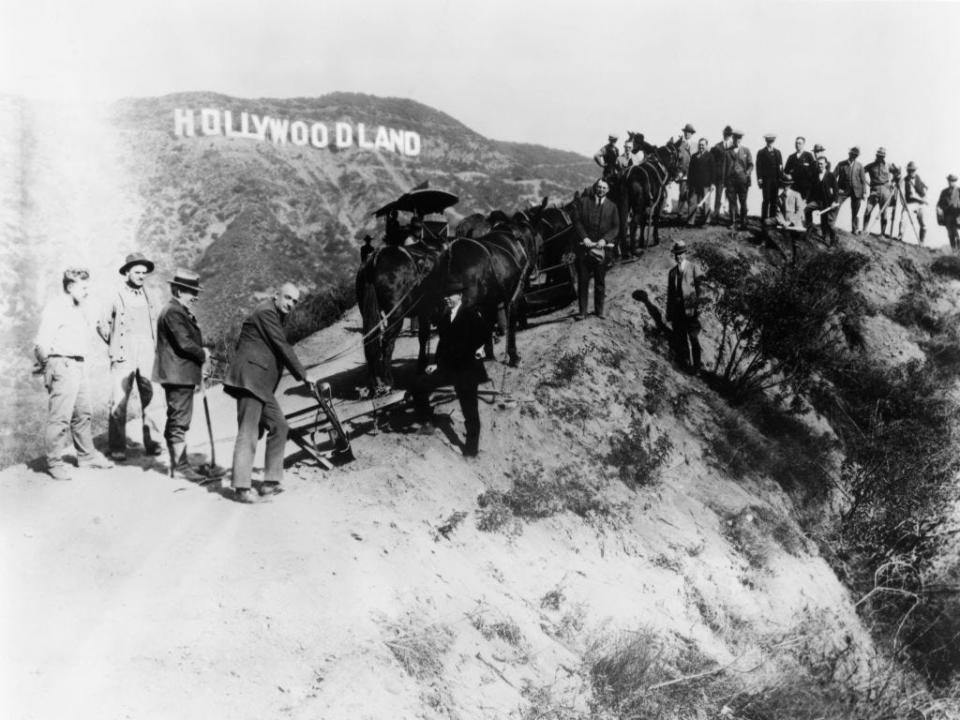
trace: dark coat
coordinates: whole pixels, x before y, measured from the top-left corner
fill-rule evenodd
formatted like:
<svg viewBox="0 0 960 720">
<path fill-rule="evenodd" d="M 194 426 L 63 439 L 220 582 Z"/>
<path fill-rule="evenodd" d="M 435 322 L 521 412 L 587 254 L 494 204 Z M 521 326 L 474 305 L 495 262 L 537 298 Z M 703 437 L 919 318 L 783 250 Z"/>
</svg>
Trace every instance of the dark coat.
<svg viewBox="0 0 960 720">
<path fill-rule="evenodd" d="M 751 184 L 751 173 L 753 169 L 753 160 L 750 150 L 741 144 L 740 146 L 732 146 L 727 150 L 726 155 L 728 163 L 727 185 L 736 184 L 740 184 L 748 186 Z"/>
<path fill-rule="evenodd" d="M 809 152 L 803 151 L 799 157 L 793 152 L 787 159 L 784 168 L 785 173 L 790 174 L 794 182 L 794 189 L 806 198 L 817 174 L 816 163 L 813 155 Z"/>
<path fill-rule="evenodd" d="M 612 242 L 617 236 L 619 229 L 619 217 L 618 210 L 615 204 L 605 197 L 599 207 L 594 197 L 586 195 L 581 198 L 579 212 L 574 213 L 574 222 L 576 230 L 580 239 L 588 238 L 594 242 L 601 240 Z M 582 248 L 582 244 L 577 246 Z"/>
<path fill-rule="evenodd" d="M 719 142 L 712 147 L 710 151 L 713 159 L 714 177 L 712 183 L 722 187 L 726 185 L 726 181 L 730 171 L 730 159 L 726 151 L 728 148 L 723 142 Z"/>
<path fill-rule="evenodd" d="M 691 187 L 701 191 L 707 188 L 714 183 L 715 173 L 715 162 L 713 154 L 709 151 L 705 151 L 702 153 L 696 153 L 691 157 L 688 178 L 688 182 Z"/>
<path fill-rule="evenodd" d="M 457 382 L 473 382 L 480 383 L 486 381 L 487 377 L 482 361 L 476 357 L 476 351 L 486 343 L 491 333 L 491 328 L 476 309 L 461 305 L 454 319 L 450 322 L 448 310 L 443 313 L 438 323 L 438 343 L 436 353 L 436 360 L 439 371 L 449 375 Z"/>
<path fill-rule="evenodd" d="M 202 335 L 196 319 L 184 305 L 174 298 L 163 309 L 158 316 L 156 340 L 156 358 L 153 371 L 153 379 L 162 384 L 195 386 L 200 384 L 202 367 L 206 357 L 202 343 Z"/>
<path fill-rule="evenodd" d="M 837 202 L 839 193 L 838 183 L 835 176 L 829 171 L 825 171 L 822 180 L 815 174 L 808 199 L 819 204 L 821 208 L 825 208 Z"/>
<path fill-rule="evenodd" d="M 284 327 L 287 318 L 282 317 L 273 300 L 262 301 L 243 323 L 236 347 L 236 351 L 224 383 L 225 390 L 236 389 L 244 390 L 266 403 L 272 398 L 281 378 L 283 368 L 287 367 L 298 381 L 306 380 L 306 371 L 286 338 Z"/>
<path fill-rule="evenodd" d="M 773 185 L 779 183 L 783 169 L 783 165 L 782 156 L 779 149 L 773 148 L 772 150 L 765 146 L 758 151 L 756 161 L 756 172 L 758 180 Z"/>
<path fill-rule="evenodd" d="M 846 195 L 861 199 L 865 198 L 867 185 L 864 167 L 859 161 L 855 160 L 851 161 L 848 159 L 838 163 L 836 175 L 839 189 Z"/>
</svg>

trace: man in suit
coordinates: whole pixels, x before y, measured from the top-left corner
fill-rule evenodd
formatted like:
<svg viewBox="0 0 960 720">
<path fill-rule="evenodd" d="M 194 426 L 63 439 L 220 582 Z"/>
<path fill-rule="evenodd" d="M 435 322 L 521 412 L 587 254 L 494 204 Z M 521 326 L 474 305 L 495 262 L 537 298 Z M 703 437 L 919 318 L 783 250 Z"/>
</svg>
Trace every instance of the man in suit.
<svg viewBox="0 0 960 720">
<path fill-rule="evenodd" d="M 598 318 L 604 318 L 605 276 L 608 264 L 606 254 L 608 248 L 612 250 L 619 227 L 619 216 L 617 206 L 606 197 L 610 186 L 602 178 L 594 184 L 594 196 L 584 195 L 574 210 L 574 225 L 580 239 L 576 248 L 579 304 L 579 311 L 574 319 L 581 320 L 586 317 L 590 278 L 594 279 L 594 311 Z M 634 252 L 635 248 L 631 246 L 623 249 L 623 257 L 630 257 Z"/>
<path fill-rule="evenodd" d="M 818 173 L 813 182 L 804 212 L 805 222 L 808 237 L 812 237 L 812 215 L 814 211 L 820 211 L 820 220 L 824 241 L 829 245 L 837 244 L 836 225 L 837 210 L 839 203 L 839 191 L 836 178 L 826 167 L 827 162 L 825 157 L 820 157 L 817 162 Z"/>
<path fill-rule="evenodd" d="M 753 168 L 753 162 L 750 150 L 742 145 L 743 132 L 735 129 L 732 133 L 733 143 L 726 153 L 729 171 L 727 175 L 727 195 L 731 218 L 731 227 L 736 227 L 742 230 L 746 230 L 747 210 L 747 200 L 748 190 L 752 182 L 751 175 Z"/>
<path fill-rule="evenodd" d="M 693 226 L 699 214 L 705 219 L 708 212 L 707 208 L 701 206 L 714 179 L 714 161 L 713 154 L 708 151 L 708 142 L 706 138 L 701 138 L 698 143 L 698 151 L 691 156 L 688 178 L 688 187 L 687 226 Z"/>
<path fill-rule="evenodd" d="M 477 356 L 477 351 L 489 340 L 491 328 L 475 308 L 463 305 L 464 284 L 455 280 L 450 282 L 444 290 L 444 310 L 438 323 L 439 338 L 436 353 L 436 363 L 427 366 L 425 374 L 415 380 L 412 391 L 417 418 L 422 423 L 421 434 L 433 434 L 433 415 L 429 400 L 430 392 L 443 385 L 452 384 L 458 399 L 465 424 L 465 444 L 462 452 L 465 457 L 475 457 L 479 451 L 479 440 L 481 428 L 478 406 L 478 385 L 488 380 L 482 361 Z"/>
<path fill-rule="evenodd" d="M 814 156 L 814 162 L 818 161 L 822 156 L 826 161 L 826 169 L 832 172 L 831 164 L 829 160 L 826 156 L 826 150 L 824 146 L 820 143 L 816 143 L 813 148 Z"/>
<path fill-rule="evenodd" d="M 713 182 L 715 192 L 713 214 L 709 224 L 714 225 L 719 223 L 721 212 L 722 201 L 727 182 L 727 177 L 729 169 L 729 159 L 726 153 L 732 143 L 732 128 L 728 124 L 723 130 L 722 140 L 711 148 L 711 153 L 713 160 L 714 177 Z"/>
<path fill-rule="evenodd" d="M 172 298 L 161 311 L 157 320 L 156 355 L 152 379 L 161 384 L 165 390 L 167 413 L 164 435 L 170 459 L 170 476 L 195 481 L 204 478 L 188 464 L 185 438 L 192 422 L 194 389 L 202 382 L 202 369 L 210 354 L 203 345 L 201 331 L 192 310 L 199 298 L 200 282 L 198 273 L 179 268 L 170 282 Z"/>
<path fill-rule="evenodd" d="M 285 326 L 291 313 L 300 300 L 300 290 L 291 283 L 285 283 L 273 297 L 260 303 L 243 322 L 233 358 L 224 382 L 224 391 L 237 401 L 238 432 L 234 448 L 232 482 L 235 500 L 242 503 L 255 502 L 251 492 L 251 471 L 257 443 L 263 432 L 267 434 L 263 483 L 256 489 L 261 496 L 279 493 L 283 475 L 283 456 L 289 427 L 274 394 L 285 366 L 297 381 L 306 382 L 306 371 L 286 338 Z"/>
<path fill-rule="evenodd" d="M 673 251 L 676 265 L 668 272 L 667 319 L 671 324 L 673 332 L 672 340 L 675 356 L 680 365 L 689 371 L 698 372 L 702 366 L 699 336 L 701 327 L 699 319 L 699 276 L 693 263 L 685 258 L 686 246 L 683 241 L 678 241 L 674 244 Z"/>
<path fill-rule="evenodd" d="M 849 149 L 848 158 L 838 164 L 836 174 L 841 204 L 846 198 L 850 198 L 851 208 L 851 228 L 854 235 L 859 234 L 859 212 L 862 201 L 866 194 L 866 178 L 863 166 L 857 159 L 860 153 L 859 148 L 855 146 Z"/>
<path fill-rule="evenodd" d="M 370 256 L 374 253 L 375 249 L 372 244 L 372 237 L 368 234 L 366 234 L 363 239 L 363 243 L 360 249 L 361 264 L 365 263 Z"/>
<path fill-rule="evenodd" d="M 816 174 L 816 165 L 814 157 L 810 152 L 804 150 L 805 140 L 804 136 L 798 136 L 795 140 L 795 146 L 796 152 L 787 158 L 784 169 L 793 178 L 795 189 L 805 201 L 808 197 L 813 178 Z"/>
<path fill-rule="evenodd" d="M 781 193 L 778 206 L 777 221 L 778 226 L 789 228 L 801 228 L 803 224 L 803 216 L 806 203 L 795 189 L 792 177 L 785 173 L 780 181 L 781 187 Z"/>
<path fill-rule="evenodd" d="M 126 432 L 128 400 L 135 386 L 139 395 L 142 418 L 142 433 L 144 452 L 148 455 L 159 455 L 162 451 L 159 443 L 153 439 L 159 434 L 154 422 L 146 412 L 154 393 L 150 378 L 156 350 L 156 310 L 144 285 L 146 276 L 154 271 L 154 263 L 140 253 L 131 253 L 119 270 L 124 279 L 114 294 L 97 324 L 97 331 L 109 348 L 112 387 L 108 425 L 108 445 L 111 459 L 119 461 L 126 460 Z"/>
<path fill-rule="evenodd" d="M 960 190 L 957 186 L 958 176 L 952 173 L 947 176 L 948 186 L 942 190 L 938 200 L 937 207 L 938 221 L 946 227 L 951 249 L 955 253 L 960 252 L 960 231 L 958 231 L 958 222 L 960 222 Z"/>
<path fill-rule="evenodd" d="M 911 160 L 906 167 L 906 174 L 903 180 L 903 199 L 906 205 L 902 208 L 899 235 L 898 239 L 903 240 L 905 226 L 909 220 L 910 215 L 916 214 L 918 237 L 918 244 L 923 246 L 926 234 L 926 230 L 924 206 L 927 202 L 926 197 L 927 186 L 916 173 L 916 164 Z"/>
<path fill-rule="evenodd" d="M 892 183 L 891 170 L 885 159 L 886 154 L 885 148 L 881 147 L 876 150 L 875 160 L 865 166 L 864 171 L 869 177 L 869 192 L 864 213 L 864 225 L 867 230 L 869 218 L 874 208 L 879 205 L 881 232 L 881 236 L 886 236 L 887 222 L 887 211 L 891 210 L 891 230 L 895 212 L 894 187 Z"/>
<path fill-rule="evenodd" d="M 677 161 L 678 196 L 678 213 L 682 216 L 688 212 L 689 192 L 688 174 L 692 153 L 690 141 L 696 131 L 691 123 L 687 123 L 682 129 L 682 135 L 677 139 L 676 144 L 678 154 Z"/>
<path fill-rule="evenodd" d="M 764 139 L 767 145 L 757 153 L 756 166 L 758 185 L 762 192 L 761 225 L 768 219 L 772 221 L 775 217 L 779 192 L 779 184 L 783 168 L 783 163 L 780 151 L 773 146 L 777 136 L 773 134 L 764 134 Z"/>
</svg>

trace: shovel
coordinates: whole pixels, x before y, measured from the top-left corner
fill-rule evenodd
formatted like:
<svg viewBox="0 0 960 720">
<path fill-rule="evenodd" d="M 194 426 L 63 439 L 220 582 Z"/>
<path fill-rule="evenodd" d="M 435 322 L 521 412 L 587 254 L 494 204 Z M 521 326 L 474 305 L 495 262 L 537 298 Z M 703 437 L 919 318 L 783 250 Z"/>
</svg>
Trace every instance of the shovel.
<svg viewBox="0 0 960 720">
<path fill-rule="evenodd" d="M 201 392 L 204 412 L 210 445 L 210 462 L 202 464 L 195 470 L 208 478 L 200 484 L 206 484 L 220 479 L 226 475 L 228 471 L 227 469 L 217 465 L 215 455 L 215 446 L 208 400 L 206 393 L 206 378 L 201 383 Z"/>
</svg>

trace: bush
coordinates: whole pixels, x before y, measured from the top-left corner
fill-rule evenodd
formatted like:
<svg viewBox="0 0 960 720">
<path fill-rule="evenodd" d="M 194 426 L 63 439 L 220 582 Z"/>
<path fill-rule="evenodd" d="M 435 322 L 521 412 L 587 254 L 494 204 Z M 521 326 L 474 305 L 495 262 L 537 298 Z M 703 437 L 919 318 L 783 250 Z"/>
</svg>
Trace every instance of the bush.
<svg viewBox="0 0 960 720">
<path fill-rule="evenodd" d="M 450 628 L 442 624 L 420 625 L 412 616 L 403 622 L 387 626 L 393 637 L 384 642 L 394 656 L 409 675 L 417 679 L 436 677 L 442 674 L 444 658 L 453 644 L 454 634 Z"/>
<path fill-rule="evenodd" d="M 621 481 L 633 490 L 652 485 L 659 481 L 662 468 L 673 449 L 673 443 L 665 434 L 653 439 L 652 427 L 638 418 L 633 418 L 627 431 L 619 430 L 615 432 L 610 441 L 610 450 L 605 459 L 607 463 L 616 467 Z"/>
</svg>

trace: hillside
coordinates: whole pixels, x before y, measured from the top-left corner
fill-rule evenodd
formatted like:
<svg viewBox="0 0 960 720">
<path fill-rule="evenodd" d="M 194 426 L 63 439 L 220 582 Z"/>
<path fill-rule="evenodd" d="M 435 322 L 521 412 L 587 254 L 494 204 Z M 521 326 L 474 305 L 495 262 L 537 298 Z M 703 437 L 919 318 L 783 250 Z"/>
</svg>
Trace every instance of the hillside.
<svg viewBox="0 0 960 720">
<path fill-rule="evenodd" d="M 517 340 L 525 362 L 517 369 L 491 364 L 480 458 L 465 462 L 455 442 L 463 423 L 452 395 L 441 406 L 451 425 L 431 438 L 412 433 L 410 411 L 393 411 L 377 434 L 366 419 L 354 424 L 356 462 L 328 473 L 300 463 L 289 470 L 286 493 L 252 508 L 233 504 L 221 490 L 171 481 L 148 459 L 58 485 L 24 465 L 0 472 L 2 561 L 11 588 L 0 632 L 8 654 L 0 698 L 16 717 L 259 718 L 702 718 L 949 718 L 959 706 L 929 692 L 878 625 L 882 616 L 853 575 L 857 559 L 837 556 L 844 543 L 831 534 L 851 484 L 841 452 L 842 429 L 807 403 L 791 414 L 789 398 L 736 404 L 718 390 L 717 375 L 690 376 L 675 368 L 654 316 L 630 295 L 640 288 L 662 310 L 671 242 L 682 237 L 699 257 L 713 250 L 744 258 L 755 275 L 783 263 L 789 244 L 713 229 L 664 231 L 664 244 L 608 275 L 608 319 L 573 323 L 566 309 L 538 319 Z M 851 284 L 862 343 L 854 353 L 891 370 L 909 368 L 911 359 L 930 359 L 950 371 L 960 297 L 958 266 L 940 253 L 841 233 L 842 249 L 864 256 Z M 355 312 L 297 345 L 308 365 L 356 343 L 358 316 Z M 218 459 L 228 458 L 235 421 L 230 399 L 216 391 L 212 395 Z M 345 399 L 361 373 L 359 352 L 311 370 L 315 377 L 334 377 Z M 703 339 L 708 366 L 717 358 L 722 332 L 717 316 L 705 312 Z M 415 348 L 405 337 L 397 353 L 405 375 Z M 191 448 L 206 451 L 205 429 L 195 420 Z M 286 383 L 282 403 L 295 407 L 304 400 Z"/>
<path fill-rule="evenodd" d="M 40 429 L 34 422 L 43 402 L 30 391 L 31 348 L 42 305 L 50 293 L 59 291 L 59 272 L 70 263 L 93 269 L 92 307 L 100 304 L 118 279 L 115 271 L 129 251 L 141 250 L 156 261 L 157 271 L 147 284 L 159 300 L 167 295 L 166 281 L 178 265 L 198 269 L 205 281 L 204 302 L 197 311 L 207 339 L 214 343 L 228 338 L 240 316 L 282 280 L 293 279 L 319 300 L 348 296 L 358 261 L 359 240 L 366 233 L 381 236 L 371 211 L 423 181 L 458 194 L 461 202 L 448 214 L 453 219 L 477 211 L 519 208 L 539 202 L 543 196 L 568 197 L 596 175 L 588 158 L 542 147 L 487 140 L 446 114 L 410 100 L 338 93 L 317 98 L 241 99 L 210 93 L 185 93 L 156 98 L 129 99 L 110 104 L 64 104 L 0 96 L 0 221 L 2 225 L 0 288 L 5 310 L 0 326 L 9 353 L 4 365 L 3 398 L 18 411 L 4 415 L 0 432 L 0 465 L 27 457 L 17 448 Z M 332 132 L 340 122 L 358 132 L 360 125 L 400 129 L 420 135 L 418 155 L 359 147 L 359 136 L 348 146 L 338 148 L 332 136 L 326 148 L 296 145 L 289 131 L 281 143 L 265 130 L 263 140 L 226 136 L 222 120 L 229 111 L 238 127 L 242 117 L 321 124 Z M 176 109 L 194 111 L 194 136 L 176 135 Z M 202 109 L 217 109 L 221 133 L 203 135 Z M 97 357 L 94 372 L 102 373 L 103 358 Z M 334 318 L 316 317 L 314 328 Z"/>
</svg>

